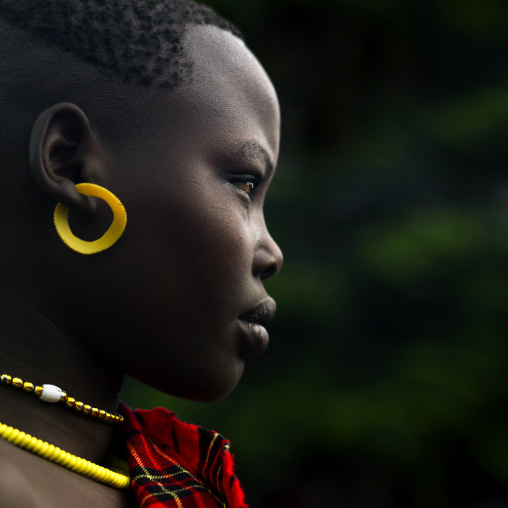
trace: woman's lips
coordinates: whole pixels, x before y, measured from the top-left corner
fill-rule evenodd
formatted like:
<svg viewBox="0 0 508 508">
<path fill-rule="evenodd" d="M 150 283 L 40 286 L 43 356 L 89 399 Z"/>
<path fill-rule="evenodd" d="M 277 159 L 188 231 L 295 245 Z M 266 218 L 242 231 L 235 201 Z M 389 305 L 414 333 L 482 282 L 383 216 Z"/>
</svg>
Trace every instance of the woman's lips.
<svg viewBox="0 0 508 508">
<path fill-rule="evenodd" d="M 269 335 L 265 327 L 260 324 L 247 322 L 242 320 L 239 320 L 245 332 L 244 353 L 246 356 L 256 358 L 262 355 L 268 347 L 269 343 Z"/>
<path fill-rule="evenodd" d="M 261 356 L 267 349 L 269 342 L 269 335 L 265 327 L 274 317 L 276 309 L 275 301 L 268 296 L 261 304 L 240 316 L 239 320 L 245 333 L 244 352 L 246 356 L 255 358 Z"/>
</svg>

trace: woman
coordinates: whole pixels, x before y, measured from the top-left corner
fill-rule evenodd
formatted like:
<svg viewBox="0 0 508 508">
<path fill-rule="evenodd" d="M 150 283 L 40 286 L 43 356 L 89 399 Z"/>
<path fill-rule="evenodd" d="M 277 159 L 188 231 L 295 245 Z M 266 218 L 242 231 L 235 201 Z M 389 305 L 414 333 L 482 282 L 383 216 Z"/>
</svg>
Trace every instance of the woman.
<svg viewBox="0 0 508 508">
<path fill-rule="evenodd" d="M 263 69 L 243 43 L 237 30 L 208 9 L 186 1 L 0 0 L 1 77 L 0 82 L 1 159 L 0 336 L 2 383 L 0 387 L 0 506 L 232 506 L 246 505 L 234 471 L 227 441 L 215 433 L 183 424 L 164 411 L 134 413 L 117 401 L 125 373 L 169 394 L 200 401 L 216 400 L 230 393 L 242 375 L 245 357 L 262 355 L 269 342 L 265 326 L 274 315 L 275 304 L 263 289 L 263 281 L 280 270 L 282 255 L 263 222 L 263 201 L 277 160 L 279 141 L 279 110 L 275 91 Z M 128 460 L 130 473 L 112 476 L 109 455 Z M 72 459 L 71 454 L 107 468 L 90 480 L 92 465 Z M 39 439 L 61 449 L 41 458 Z"/>
</svg>

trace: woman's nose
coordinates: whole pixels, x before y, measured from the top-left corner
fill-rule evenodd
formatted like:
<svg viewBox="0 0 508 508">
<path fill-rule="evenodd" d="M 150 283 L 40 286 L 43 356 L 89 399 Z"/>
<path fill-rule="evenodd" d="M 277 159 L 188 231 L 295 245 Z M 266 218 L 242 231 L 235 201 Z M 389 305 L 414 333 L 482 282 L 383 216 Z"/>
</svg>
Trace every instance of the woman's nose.
<svg viewBox="0 0 508 508">
<path fill-rule="evenodd" d="M 275 275 L 281 269 L 283 262 L 283 255 L 281 250 L 278 245 L 265 227 L 264 232 L 257 247 L 254 265 L 254 274 L 264 280 L 265 280 Z"/>
</svg>

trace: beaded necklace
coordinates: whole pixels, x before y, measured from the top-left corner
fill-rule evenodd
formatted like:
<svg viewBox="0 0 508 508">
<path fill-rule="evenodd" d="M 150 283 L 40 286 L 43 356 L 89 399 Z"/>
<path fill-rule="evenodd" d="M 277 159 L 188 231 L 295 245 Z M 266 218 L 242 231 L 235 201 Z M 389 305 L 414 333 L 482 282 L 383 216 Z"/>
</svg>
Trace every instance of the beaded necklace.
<svg viewBox="0 0 508 508">
<path fill-rule="evenodd" d="M 41 400 L 50 403 L 56 403 L 61 402 L 68 408 L 104 422 L 114 424 L 119 424 L 123 423 L 124 419 L 122 415 L 103 410 L 77 400 L 73 397 L 68 396 L 67 392 L 54 385 L 48 384 L 44 384 L 41 386 L 37 386 L 28 381 L 24 381 L 19 378 L 10 376 L 9 374 L 2 374 L 0 377 L 0 383 L 5 386 L 12 386 L 13 388 L 20 389 L 26 393 L 32 393 Z"/>
<path fill-rule="evenodd" d="M 0 423 L 0 437 L 5 440 L 21 448 L 31 452 L 65 468 L 98 482 L 120 489 L 124 489 L 130 486 L 130 477 L 113 471 L 71 454 L 57 447 L 12 427 Z"/>
</svg>

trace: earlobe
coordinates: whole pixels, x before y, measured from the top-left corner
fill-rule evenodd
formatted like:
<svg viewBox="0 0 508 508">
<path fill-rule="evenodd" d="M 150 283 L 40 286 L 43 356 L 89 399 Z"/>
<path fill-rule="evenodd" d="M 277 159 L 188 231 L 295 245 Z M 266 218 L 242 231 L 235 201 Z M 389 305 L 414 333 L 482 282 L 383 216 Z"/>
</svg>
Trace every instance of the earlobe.
<svg viewBox="0 0 508 508">
<path fill-rule="evenodd" d="M 85 177 L 93 171 L 90 165 L 93 158 L 90 156 L 92 132 L 88 119 L 83 111 L 73 103 L 60 103 L 52 106 L 42 112 L 34 123 L 31 134 L 29 150 L 29 161 L 32 174 L 36 183 L 43 192 L 57 202 L 61 202 L 70 209 L 82 214 L 90 216 L 95 212 L 95 201 L 77 191 L 74 185 L 84 181 L 90 181 Z"/>
</svg>

